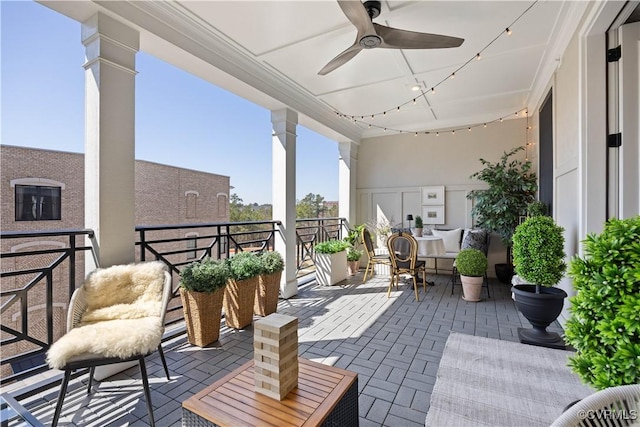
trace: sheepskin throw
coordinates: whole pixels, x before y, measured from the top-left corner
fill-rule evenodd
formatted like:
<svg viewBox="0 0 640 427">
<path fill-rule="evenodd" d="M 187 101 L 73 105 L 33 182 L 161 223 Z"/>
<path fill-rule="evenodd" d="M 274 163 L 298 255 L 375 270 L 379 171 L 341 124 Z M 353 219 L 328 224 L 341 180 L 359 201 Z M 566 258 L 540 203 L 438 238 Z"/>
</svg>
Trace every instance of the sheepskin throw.
<svg viewBox="0 0 640 427">
<path fill-rule="evenodd" d="M 78 299 L 83 299 L 86 306 L 79 323 L 52 345 L 47 354 L 47 362 L 51 368 L 62 369 L 70 360 L 92 356 L 124 358 L 153 351 L 160 343 L 164 329 L 161 318 L 165 265 L 160 262 L 147 262 L 138 264 L 120 265 L 93 271 L 86 279 L 78 293 Z"/>
</svg>

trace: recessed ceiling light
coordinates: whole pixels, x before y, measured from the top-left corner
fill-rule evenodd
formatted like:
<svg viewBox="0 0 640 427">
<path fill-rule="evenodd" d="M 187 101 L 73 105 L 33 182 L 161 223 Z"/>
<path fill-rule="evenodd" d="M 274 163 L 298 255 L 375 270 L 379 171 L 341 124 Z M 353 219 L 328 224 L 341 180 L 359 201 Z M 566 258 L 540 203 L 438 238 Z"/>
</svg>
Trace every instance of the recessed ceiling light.
<svg viewBox="0 0 640 427">
<path fill-rule="evenodd" d="M 411 90 L 414 91 L 418 91 L 422 88 L 421 87 L 420 85 L 415 85 L 411 87 Z"/>
</svg>

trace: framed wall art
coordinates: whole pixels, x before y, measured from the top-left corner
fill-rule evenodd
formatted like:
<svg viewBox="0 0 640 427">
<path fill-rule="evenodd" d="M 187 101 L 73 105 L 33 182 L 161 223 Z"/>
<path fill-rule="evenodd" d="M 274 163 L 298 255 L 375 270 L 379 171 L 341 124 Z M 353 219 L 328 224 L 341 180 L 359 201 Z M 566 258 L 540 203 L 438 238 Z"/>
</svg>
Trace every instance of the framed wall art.
<svg viewBox="0 0 640 427">
<path fill-rule="evenodd" d="M 443 186 L 427 186 L 422 188 L 422 205 L 444 205 L 445 187 Z"/>
</svg>

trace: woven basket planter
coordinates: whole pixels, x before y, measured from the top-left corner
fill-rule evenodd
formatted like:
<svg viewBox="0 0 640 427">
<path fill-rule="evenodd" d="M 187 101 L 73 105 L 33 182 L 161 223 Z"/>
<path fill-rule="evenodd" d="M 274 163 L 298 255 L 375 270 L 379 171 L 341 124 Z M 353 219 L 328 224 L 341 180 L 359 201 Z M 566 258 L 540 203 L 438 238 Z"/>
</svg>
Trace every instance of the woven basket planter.
<svg viewBox="0 0 640 427">
<path fill-rule="evenodd" d="M 181 287 L 180 292 L 183 308 L 189 343 L 200 347 L 204 347 L 218 340 L 220 332 L 221 317 L 224 289 L 219 289 L 212 293 L 187 291 Z"/>
<path fill-rule="evenodd" d="M 263 317 L 276 312 L 278 303 L 280 283 L 282 272 L 271 273 L 273 274 L 258 275 L 258 284 L 256 288 L 254 307 L 254 314 Z"/>
<path fill-rule="evenodd" d="M 225 321 L 227 326 L 236 329 L 240 329 L 252 323 L 253 319 L 253 312 L 256 289 L 258 282 L 258 276 L 251 278 L 238 281 L 229 278 L 226 288 L 225 286 L 224 303 Z"/>
</svg>

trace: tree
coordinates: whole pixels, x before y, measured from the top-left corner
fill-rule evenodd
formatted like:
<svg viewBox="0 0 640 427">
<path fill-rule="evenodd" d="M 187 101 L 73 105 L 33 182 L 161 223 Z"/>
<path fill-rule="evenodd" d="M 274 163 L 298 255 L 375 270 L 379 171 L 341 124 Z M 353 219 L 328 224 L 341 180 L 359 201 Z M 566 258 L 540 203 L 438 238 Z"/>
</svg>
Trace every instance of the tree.
<svg viewBox="0 0 640 427">
<path fill-rule="evenodd" d="M 296 214 L 297 218 L 317 218 L 321 216 L 325 209 L 324 206 L 324 197 L 318 194 L 309 193 L 301 200 L 297 202 L 296 209 Z"/>
</svg>

